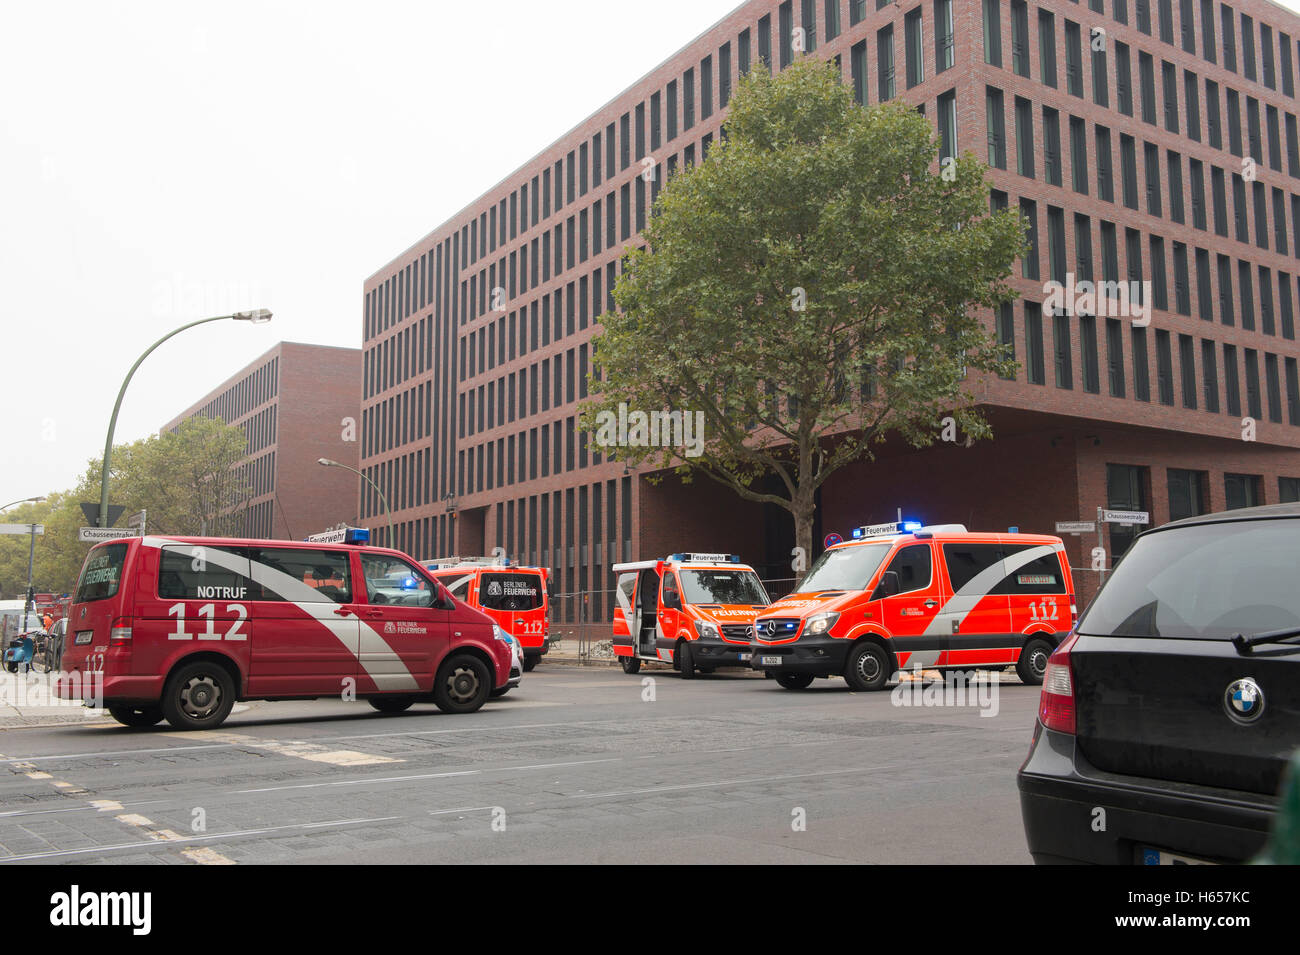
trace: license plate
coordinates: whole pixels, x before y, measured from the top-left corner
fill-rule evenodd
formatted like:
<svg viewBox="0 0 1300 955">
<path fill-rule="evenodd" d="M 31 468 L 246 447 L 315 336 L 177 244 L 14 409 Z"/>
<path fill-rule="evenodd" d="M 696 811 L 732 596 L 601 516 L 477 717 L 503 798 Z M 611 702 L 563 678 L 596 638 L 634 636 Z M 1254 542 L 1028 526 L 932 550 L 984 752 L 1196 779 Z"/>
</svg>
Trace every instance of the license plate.
<svg viewBox="0 0 1300 955">
<path fill-rule="evenodd" d="M 739 653 L 738 656 L 738 660 L 742 662 L 747 662 L 751 660 L 751 653 Z"/>
<path fill-rule="evenodd" d="M 781 665 L 783 661 L 783 657 L 779 656 L 760 656 L 760 664 L 767 666 L 777 666 Z"/>
<path fill-rule="evenodd" d="M 1216 863 L 1205 860 L 1148 847 L 1142 847 L 1140 850 L 1142 854 L 1142 864 L 1151 866 L 1162 865 L 1212 865 Z"/>
<path fill-rule="evenodd" d="M 75 645 L 80 645 L 91 644 L 93 637 L 93 631 L 80 631 L 76 633 L 75 640 Z"/>
</svg>

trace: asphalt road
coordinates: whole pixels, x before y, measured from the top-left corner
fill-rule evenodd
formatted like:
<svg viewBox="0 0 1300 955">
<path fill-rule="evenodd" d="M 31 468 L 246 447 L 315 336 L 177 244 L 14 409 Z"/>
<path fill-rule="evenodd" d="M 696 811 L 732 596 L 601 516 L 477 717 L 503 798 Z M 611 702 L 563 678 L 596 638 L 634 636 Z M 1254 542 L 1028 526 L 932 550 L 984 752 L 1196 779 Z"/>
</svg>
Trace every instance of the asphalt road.
<svg viewBox="0 0 1300 955">
<path fill-rule="evenodd" d="M 0 838 L 0 863 L 226 864 L 231 863 L 741 863 L 1028 863 L 1013 777 L 1029 745 L 1040 691 L 1006 675 L 996 689 L 997 715 L 982 716 L 980 706 L 898 706 L 897 693 L 852 694 L 842 680 L 818 680 L 808 691 L 786 691 L 752 674 L 721 673 L 687 682 L 665 669 L 628 676 L 616 668 L 582 668 L 543 662 L 516 691 L 469 716 L 447 716 L 424 704 L 397 716 L 382 716 L 362 702 L 252 703 L 216 731 L 177 734 L 165 724 L 143 732 L 105 723 L 0 730 Z"/>
</svg>

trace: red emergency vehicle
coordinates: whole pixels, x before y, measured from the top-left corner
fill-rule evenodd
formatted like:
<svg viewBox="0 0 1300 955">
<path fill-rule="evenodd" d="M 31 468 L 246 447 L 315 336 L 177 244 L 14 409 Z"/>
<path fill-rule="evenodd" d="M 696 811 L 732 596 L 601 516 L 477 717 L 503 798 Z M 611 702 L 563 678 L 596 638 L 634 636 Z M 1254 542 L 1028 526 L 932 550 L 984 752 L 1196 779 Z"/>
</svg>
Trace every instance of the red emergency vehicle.
<svg viewBox="0 0 1300 955">
<path fill-rule="evenodd" d="M 617 604 L 613 624 L 613 649 L 626 673 L 637 674 L 643 660 L 670 662 L 687 680 L 699 672 L 708 673 L 721 666 L 749 666 L 754 618 L 771 601 L 753 567 L 740 563 L 737 555 L 678 553 L 663 559 L 615 564 L 612 569 L 617 575 Z"/>
<path fill-rule="evenodd" d="M 1041 684 L 1050 653 L 1072 628 L 1077 612 L 1073 582 L 1061 538 L 1015 533 L 971 533 L 962 525 L 923 526 L 910 524 L 858 528 L 852 540 L 830 547 L 820 555 L 793 593 L 767 607 L 755 620 L 752 665 L 788 689 L 804 689 L 817 677 L 842 676 L 857 690 L 880 690 L 902 669 L 996 669 L 1014 665 L 1025 684 Z"/>
<path fill-rule="evenodd" d="M 128 726 L 149 726 L 165 718 L 178 729 L 206 729 L 222 724 L 236 700 L 310 698 L 354 692 L 382 713 L 400 712 L 418 701 L 431 700 L 448 713 L 476 711 L 493 692 L 514 680 L 510 638 L 486 616 L 457 600 L 408 557 L 395 550 L 368 546 L 368 531 L 351 528 L 341 544 L 189 537 L 136 537 L 98 544 L 87 555 L 71 605 L 58 696 L 72 700 L 98 694 L 113 717 Z"/>
<path fill-rule="evenodd" d="M 450 557 L 424 563 L 425 567 L 458 599 L 483 612 L 505 631 L 519 641 L 522 650 L 524 671 L 531 671 L 548 651 L 549 629 L 549 571 L 545 568 L 515 566 L 503 557 Z"/>
</svg>

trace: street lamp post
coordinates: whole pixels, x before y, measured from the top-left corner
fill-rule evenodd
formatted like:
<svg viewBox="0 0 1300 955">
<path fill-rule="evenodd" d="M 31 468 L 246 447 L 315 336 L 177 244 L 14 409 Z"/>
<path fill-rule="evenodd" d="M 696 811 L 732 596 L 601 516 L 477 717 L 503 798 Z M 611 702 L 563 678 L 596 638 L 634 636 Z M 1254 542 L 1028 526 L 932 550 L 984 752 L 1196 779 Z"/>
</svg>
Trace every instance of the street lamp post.
<svg viewBox="0 0 1300 955">
<path fill-rule="evenodd" d="M 375 482 L 358 469 L 334 460 L 322 457 L 317 463 L 326 467 L 339 467 L 356 474 L 368 483 L 376 492 L 384 506 L 390 534 L 388 542 L 388 547 L 396 547 L 396 540 L 390 507 L 385 495 Z"/>
<path fill-rule="evenodd" d="M 100 508 L 98 518 L 98 527 L 108 527 L 108 486 L 113 438 L 120 408 L 126 390 L 135 372 L 142 362 L 156 349 L 166 341 L 185 330 L 207 323 L 226 320 L 247 321 L 253 324 L 261 324 L 271 321 L 272 313 L 265 308 L 202 319 L 182 325 L 160 338 L 143 353 L 132 366 L 122 384 L 113 409 L 107 434 L 102 467 Z"/>
<path fill-rule="evenodd" d="M 28 577 L 28 585 L 25 597 L 23 626 L 26 627 L 26 615 L 32 611 L 34 605 L 33 596 L 34 546 L 37 524 L 29 521 L 30 531 Z M 0 511 L 6 510 L 11 507 L 21 503 L 40 503 L 46 500 L 46 496 L 36 496 L 15 501 L 0 507 Z"/>
</svg>

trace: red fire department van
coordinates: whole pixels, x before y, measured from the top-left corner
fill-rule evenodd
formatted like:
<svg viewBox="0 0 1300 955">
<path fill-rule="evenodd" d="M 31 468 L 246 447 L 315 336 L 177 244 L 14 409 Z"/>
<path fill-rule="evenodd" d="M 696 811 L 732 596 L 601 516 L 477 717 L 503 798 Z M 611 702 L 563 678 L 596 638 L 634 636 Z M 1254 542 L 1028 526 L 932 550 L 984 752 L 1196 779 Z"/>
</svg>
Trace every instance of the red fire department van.
<svg viewBox="0 0 1300 955">
<path fill-rule="evenodd" d="M 612 570 L 618 574 L 613 632 L 613 649 L 626 673 L 637 674 L 643 660 L 669 662 L 687 679 L 722 666 L 749 666 L 754 617 L 771 602 L 756 572 L 735 555 L 678 553 L 664 559 L 614 564 Z"/>
<path fill-rule="evenodd" d="M 509 638 L 484 615 L 454 598 L 422 569 L 399 551 L 367 546 L 368 530 L 350 529 L 340 545 L 280 541 L 148 536 L 101 543 L 88 552 L 71 605 L 58 692 L 63 699 L 86 699 L 96 694 L 113 717 L 127 726 L 150 726 L 165 718 L 178 729 L 208 729 L 223 723 L 237 699 L 309 699 L 354 691 L 382 713 L 396 713 L 427 699 L 449 714 L 476 711 L 494 690 L 516 681 Z"/>
<path fill-rule="evenodd" d="M 851 540 L 828 548 L 814 563 L 796 591 L 763 610 L 755 622 L 752 665 L 788 689 L 805 689 L 817 677 L 843 676 L 854 690 L 880 690 L 900 669 L 998 669 L 1013 665 L 1026 684 L 1041 684 L 1051 652 L 1070 630 L 1077 615 L 1073 583 L 1063 542 L 1059 537 L 1011 533 L 972 533 L 960 524 L 925 527 L 913 523 L 857 528 Z"/>
<path fill-rule="evenodd" d="M 468 558 L 452 557 L 424 563 L 425 567 L 449 590 L 452 596 L 483 612 L 505 631 L 519 641 L 523 654 L 523 669 L 530 672 L 547 652 L 549 635 L 548 570 L 544 568 L 513 566 L 505 558 L 487 557 Z"/>
</svg>

